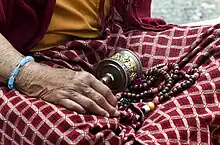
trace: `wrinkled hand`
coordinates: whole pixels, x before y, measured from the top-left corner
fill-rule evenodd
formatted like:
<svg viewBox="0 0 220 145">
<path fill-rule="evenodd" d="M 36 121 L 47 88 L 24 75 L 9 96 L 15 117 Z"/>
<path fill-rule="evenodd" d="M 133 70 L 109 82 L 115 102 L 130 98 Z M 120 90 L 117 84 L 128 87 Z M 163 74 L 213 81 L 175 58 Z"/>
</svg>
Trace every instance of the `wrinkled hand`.
<svg viewBox="0 0 220 145">
<path fill-rule="evenodd" d="M 21 70 L 20 74 L 17 79 L 15 84 L 18 89 L 27 95 L 31 97 L 41 98 L 46 101 L 50 102 L 54 104 L 63 106 L 71 110 L 75 111 L 79 113 L 92 113 L 97 115 L 106 116 L 118 116 L 119 114 L 116 108 L 117 103 L 117 99 L 112 93 L 110 89 L 99 81 L 92 75 L 84 71 L 79 71 L 79 72 L 68 69 L 60 69 L 43 66 L 32 61 L 31 64 L 27 64 L 27 66 Z"/>
</svg>

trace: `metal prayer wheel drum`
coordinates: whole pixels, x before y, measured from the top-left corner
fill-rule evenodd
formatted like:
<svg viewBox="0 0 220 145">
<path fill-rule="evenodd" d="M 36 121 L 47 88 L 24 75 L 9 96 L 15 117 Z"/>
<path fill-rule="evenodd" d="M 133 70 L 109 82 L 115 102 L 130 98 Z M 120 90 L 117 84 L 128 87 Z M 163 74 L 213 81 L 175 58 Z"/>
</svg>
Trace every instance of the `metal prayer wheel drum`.
<svg viewBox="0 0 220 145">
<path fill-rule="evenodd" d="M 142 70 L 142 68 L 140 60 L 137 55 L 133 52 L 129 50 L 121 50 L 109 58 L 107 58 L 101 61 L 97 66 L 95 70 L 96 72 L 96 77 L 102 82 L 105 84 L 115 93 L 123 91 L 137 76 L 139 76 Z"/>
</svg>

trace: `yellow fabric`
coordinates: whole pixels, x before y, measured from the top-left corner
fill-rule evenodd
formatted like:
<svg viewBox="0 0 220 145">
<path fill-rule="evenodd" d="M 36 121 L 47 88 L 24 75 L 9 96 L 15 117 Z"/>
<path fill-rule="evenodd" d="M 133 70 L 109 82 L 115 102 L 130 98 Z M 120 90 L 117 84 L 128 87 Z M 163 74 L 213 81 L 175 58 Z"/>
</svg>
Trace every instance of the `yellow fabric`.
<svg viewBox="0 0 220 145">
<path fill-rule="evenodd" d="M 75 36 L 76 37 L 87 38 L 97 38 L 99 35 L 98 27 L 99 23 L 99 10 L 100 0 L 57 0 L 56 3 L 56 7 L 53 14 L 50 25 L 44 37 L 39 44 L 32 49 L 32 51 L 36 51 L 45 50 L 70 40 Z M 105 5 L 105 13 L 106 15 L 108 11 L 110 6 L 110 0 L 106 0 Z"/>
</svg>

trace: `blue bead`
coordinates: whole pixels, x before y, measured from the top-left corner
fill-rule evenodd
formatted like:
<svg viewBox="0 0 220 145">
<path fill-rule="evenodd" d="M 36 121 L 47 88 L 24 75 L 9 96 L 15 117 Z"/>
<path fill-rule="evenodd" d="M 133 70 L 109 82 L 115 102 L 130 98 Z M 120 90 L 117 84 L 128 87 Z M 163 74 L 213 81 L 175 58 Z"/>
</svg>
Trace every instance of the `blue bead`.
<svg viewBox="0 0 220 145">
<path fill-rule="evenodd" d="M 19 68 L 17 67 L 13 69 L 12 74 L 13 75 L 17 75 L 19 71 Z"/>
<path fill-rule="evenodd" d="M 13 89 L 15 87 L 13 86 L 15 78 L 12 76 L 11 76 L 8 81 L 8 87 L 9 89 Z"/>
<path fill-rule="evenodd" d="M 21 67 L 25 65 L 27 63 L 31 61 L 34 61 L 34 58 L 31 56 L 27 56 L 23 58 L 22 58 L 18 65 L 12 70 L 11 75 L 8 80 L 8 88 L 10 89 L 14 89 L 14 84 L 16 75 L 19 73 Z"/>
</svg>

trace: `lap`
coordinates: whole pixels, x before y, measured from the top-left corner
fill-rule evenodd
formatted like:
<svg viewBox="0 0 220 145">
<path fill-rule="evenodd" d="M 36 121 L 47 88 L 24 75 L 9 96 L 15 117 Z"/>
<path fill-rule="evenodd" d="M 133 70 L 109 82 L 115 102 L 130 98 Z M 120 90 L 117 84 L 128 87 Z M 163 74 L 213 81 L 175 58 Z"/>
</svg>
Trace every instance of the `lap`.
<svg viewBox="0 0 220 145">
<path fill-rule="evenodd" d="M 189 89 L 165 103 L 160 105 L 150 114 L 146 116 L 142 116 L 137 104 L 132 109 L 122 110 L 120 118 L 108 118 L 89 115 L 84 115 L 69 111 L 64 108 L 50 104 L 38 99 L 30 98 L 15 91 L 9 91 L 2 86 L 0 93 L 1 109 L 0 107 L 1 135 L 1 141 L 10 144 L 12 140 L 18 144 L 29 144 L 33 143 L 42 144 L 42 143 L 49 144 L 85 144 L 102 143 L 111 144 L 130 143 L 153 144 L 157 143 L 162 144 L 170 143 L 171 144 L 186 144 L 199 143 L 209 144 L 213 142 L 218 134 L 216 129 L 219 124 L 219 98 L 220 94 L 219 90 L 220 82 L 219 55 L 214 55 L 210 57 L 211 58 L 200 66 L 202 72 L 200 77 L 196 84 Z M 203 41 L 194 42 L 200 39 L 205 40 L 216 31 L 218 33 L 218 28 L 206 26 L 196 27 L 175 27 L 172 29 L 161 32 L 154 32 L 132 31 L 123 33 L 117 25 L 113 32 L 104 40 L 74 41 L 61 45 L 54 49 L 33 54 L 41 62 L 54 67 L 66 67 L 72 69 L 84 69 L 90 71 L 93 65 L 102 59 L 114 53 L 117 49 L 126 48 L 136 52 L 140 57 L 145 70 L 146 69 L 160 63 L 174 62 L 179 63 L 194 49 L 194 45 L 201 47 L 201 51 L 191 59 L 192 60 L 184 65 L 183 70 L 188 70 L 195 64 L 199 63 L 200 57 L 208 50 L 212 50 L 211 48 L 219 45 L 219 36 L 211 41 Z"/>
</svg>

